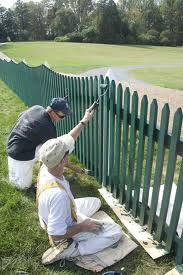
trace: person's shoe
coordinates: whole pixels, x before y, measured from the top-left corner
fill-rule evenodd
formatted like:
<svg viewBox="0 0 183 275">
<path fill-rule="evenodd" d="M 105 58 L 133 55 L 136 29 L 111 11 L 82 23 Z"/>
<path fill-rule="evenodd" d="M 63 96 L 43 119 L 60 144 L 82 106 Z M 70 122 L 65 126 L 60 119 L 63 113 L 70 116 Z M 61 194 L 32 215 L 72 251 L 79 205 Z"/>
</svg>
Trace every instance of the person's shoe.
<svg viewBox="0 0 183 275">
<path fill-rule="evenodd" d="M 78 245 L 74 240 L 71 244 L 67 241 L 69 240 L 63 240 L 63 242 L 56 246 L 50 248 L 43 254 L 42 259 L 42 264 L 47 265 L 53 263 L 62 259 L 71 259 L 77 257 L 79 254 Z"/>
<path fill-rule="evenodd" d="M 35 195 L 37 191 L 37 184 L 32 184 L 29 190 L 33 192 Z"/>
</svg>

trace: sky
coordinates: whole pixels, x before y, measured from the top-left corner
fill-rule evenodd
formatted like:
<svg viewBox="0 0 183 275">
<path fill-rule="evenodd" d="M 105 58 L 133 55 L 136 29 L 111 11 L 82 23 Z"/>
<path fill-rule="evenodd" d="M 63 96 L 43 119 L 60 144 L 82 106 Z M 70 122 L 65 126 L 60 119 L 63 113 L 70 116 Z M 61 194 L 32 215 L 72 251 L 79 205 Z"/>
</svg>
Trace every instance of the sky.
<svg viewBox="0 0 183 275">
<path fill-rule="evenodd" d="M 0 5 L 5 6 L 3 7 L 9 8 L 17 1 L 15 0 L 0 0 Z M 42 0 L 32 0 L 32 1 L 36 2 L 40 2 Z M 29 2 L 30 0 L 23 0 L 23 2 Z"/>
<path fill-rule="evenodd" d="M 12 7 L 12 5 L 17 1 L 15 0 L 0 0 L 0 5 L 4 6 L 4 7 L 8 8 Z M 32 0 L 34 2 L 39 2 L 42 0 Z M 23 2 L 29 2 L 30 0 L 23 0 Z M 116 2 L 117 2 L 117 0 L 113 0 Z"/>
</svg>

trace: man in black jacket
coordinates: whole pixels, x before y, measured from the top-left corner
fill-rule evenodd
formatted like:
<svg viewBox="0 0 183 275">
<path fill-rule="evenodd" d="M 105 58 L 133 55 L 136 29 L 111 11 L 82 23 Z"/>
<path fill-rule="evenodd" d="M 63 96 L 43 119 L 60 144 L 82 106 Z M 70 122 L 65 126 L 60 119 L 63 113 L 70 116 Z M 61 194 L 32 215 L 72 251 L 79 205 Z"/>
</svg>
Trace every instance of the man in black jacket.
<svg viewBox="0 0 183 275">
<path fill-rule="evenodd" d="M 10 134 L 8 138 L 7 146 L 9 177 L 10 182 L 16 185 L 17 188 L 22 189 L 26 189 L 30 187 L 32 183 L 32 177 L 33 167 L 36 160 L 38 160 L 38 153 L 41 146 L 44 143 L 48 140 L 57 137 L 56 129 L 53 122 L 59 121 L 65 117 L 72 114 L 72 113 L 65 99 L 59 98 L 53 98 L 51 101 L 49 106 L 45 109 L 42 106 L 36 105 L 30 108 L 24 112 L 20 114 L 17 122 L 11 130 Z"/>
</svg>

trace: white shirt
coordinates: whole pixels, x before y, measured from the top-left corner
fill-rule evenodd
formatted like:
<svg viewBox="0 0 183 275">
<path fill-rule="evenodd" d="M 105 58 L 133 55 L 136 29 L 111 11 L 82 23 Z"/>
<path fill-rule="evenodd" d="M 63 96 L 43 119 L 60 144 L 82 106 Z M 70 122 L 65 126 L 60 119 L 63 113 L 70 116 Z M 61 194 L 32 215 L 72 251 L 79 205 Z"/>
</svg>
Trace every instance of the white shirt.
<svg viewBox="0 0 183 275">
<path fill-rule="evenodd" d="M 40 194 L 38 204 L 38 212 L 40 220 L 43 220 L 47 226 L 47 231 L 49 235 L 62 235 L 66 234 L 67 228 L 75 223 L 73 219 L 71 214 L 70 201 L 69 196 L 72 200 L 75 206 L 74 198 L 71 192 L 69 183 L 65 179 L 61 180 L 55 177 L 49 173 L 45 164 L 40 171 L 39 182 L 39 186 L 44 185 L 47 181 L 54 180 L 62 184 L 62 185 L 68 192 L 58 187 L 51 188 L 47 189 Z"/>
</svg>

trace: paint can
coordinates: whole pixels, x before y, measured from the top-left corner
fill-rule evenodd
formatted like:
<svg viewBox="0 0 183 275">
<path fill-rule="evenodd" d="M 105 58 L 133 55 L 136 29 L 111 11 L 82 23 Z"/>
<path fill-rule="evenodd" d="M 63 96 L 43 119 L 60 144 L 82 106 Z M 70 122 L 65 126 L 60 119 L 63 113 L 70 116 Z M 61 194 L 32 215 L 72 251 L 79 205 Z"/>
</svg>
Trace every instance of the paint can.
<svg viewBox="0 0 183 275">
<path fill-rule="evenodd" d="M 113 271 L 109 271 L 102 274 L 103 275 L 123 275 L 122 272 Z"/>
</svg>

